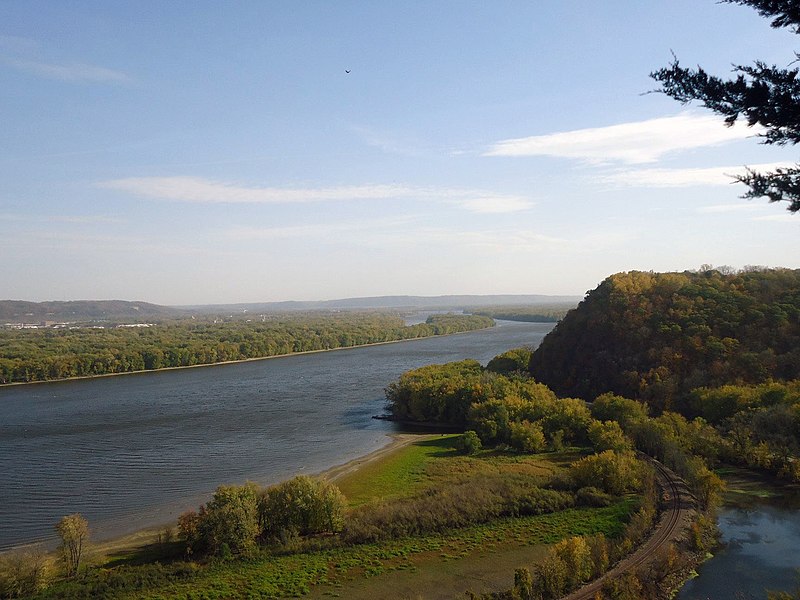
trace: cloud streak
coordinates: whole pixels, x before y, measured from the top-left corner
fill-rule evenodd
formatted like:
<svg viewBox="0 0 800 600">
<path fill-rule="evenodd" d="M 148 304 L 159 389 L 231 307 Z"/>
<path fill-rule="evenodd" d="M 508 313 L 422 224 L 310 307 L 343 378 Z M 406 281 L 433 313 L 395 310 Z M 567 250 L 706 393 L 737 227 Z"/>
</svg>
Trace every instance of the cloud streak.
<svg viewBox="0 0 800 600">
<path fill-rule="evenodd" d="M 142 177 L 111 180 L 97 183 L 97 187 L 118 191 L 146 198 L 202 204 L 285 204 L 342 201 L 362 201 L 366 200 L 385 201 L 406 199 L 445 202 L 475 213 L 506 213 L 524 211 L 532 206 L 532 202 L 521 196 L 493 193 L 482 190 L 412 186 L 393 184 L 378 184 L 301 188 L 261 187 L 245 186 L 233 183 L 215 181 L 203 178 L 178 176 L 174 177 Z"/>
<path fill-rule="evenodd" d="M 736 182 L 735 177 L 745 175 L 748 167 L 742 166 L 722 166 L 724 167 L 665 169 L 640 169 L 620 171 L 607 175 L 602 178 L 604 182 L 627 187 L 655 187 L 660 188 L 728 185 Z M 795 165 L 789 161 L 748 165 L 751 170 L 762 172 L 775 170 L 780 167 L 790 167 Z"/>
<path fill-rule="evenodd" d="M 0 63 L 15 69 L 46 78 L 69 82 L 87 82 L 121 84 L 126 84 L 132 81 L 130 77 L 123 72 L 99 66 L 81 63 L 56 64 L 4 56 L 0 56 Z"/>
<path fill-rule="evenodd" d="M 34 39 L 21 37 L 0 35 L 0 64 L 8 67 L 44 78 L 70 82 L 87 82 L 121 84 L 131 83 L 132 79 L 126 74 L 120 71 L 100 66 L 78 62 L 58 63 L 40 60 L 35 56 L 40 53 L 40 44 Z"/>
<path fill-rule="evenodd" d="M 591 128 L 527 137 L 501 140 L 493 144 L 482 156 L 516 157 L 545 156 L 574 159 L 597 164 L 617 162 L 629 164 L 639 164 L 655 162 L 667 154 L 704 147 L 720 145 L 753 136 L 758 130 L 739 124 L 727 128 L 720 118 L 684 113 L 678 115 L 597 128 Z"/>
</svg>

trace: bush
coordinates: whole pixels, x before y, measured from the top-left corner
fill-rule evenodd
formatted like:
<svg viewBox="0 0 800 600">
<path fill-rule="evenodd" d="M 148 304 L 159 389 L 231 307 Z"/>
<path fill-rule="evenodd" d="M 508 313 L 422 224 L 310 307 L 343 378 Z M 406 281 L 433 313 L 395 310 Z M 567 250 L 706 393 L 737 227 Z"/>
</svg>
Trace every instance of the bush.
<svg viewBox="0 0 800 600">
<path fill-rule="evenodd" d="M 47 586 L 51 575 L 43 549 L 37 546 L 28 549 L 13 551 L 0 555 L 0 598 L 19 598 L 29 596 L 43 589 Z"/>
<path fill-rule="evenodd" d="M 609 506 L 612 502 L 612 496 L 592 486 L 579 488 L 576 494 L 576 499 L 578 504 L 591 507 L 604 507 Z"/>
<path fill-rule="evenodd" d="M 343 515 L 346 501 L 338 488 L 329 482 L 305 476 L 298 476 L 292 479 L 262 491 L 259 496 L 259 519 L 263 533 L 276 537 L 292 537 L 292 532 L 303 535 L 338 532 L 342 529 L 344 521 Z"/>
<path fill-rule="evenodd" d="M 222 486 L 218 487 L 211 501 L 200 511 L 197 526 L 197 536 L 202 546 L 212 553 L 219 554 L 226 546 L 228 551 L 234 554 L 248 553 L 254 549 L 259 530 L 258 523 L 258 502 L 257 497 L 258 489 L 252 482 L 242 486 Z"/>
<path fill-rule="evenodd" d="M 523 347 L 506 351 L 490 360 L 486 367 L 486 370 L 505 375 L 516 373 L 523 373 L 527 374 L 528 367 L 532 353 L 532 349 L 527 347 Z"/>
<path fill-rule="evenodd" d="M 510 436 L 511 446 L 515 449 L 522 452 L 533 453 L 542 452 L 545 448 L 546 442 L 544 433 L 540 424 L 526 421 L 515 423 L 511 423 L 510 428 L 511 435 Z"/>
<path fill-rule="evenodd" d="M 482 444 L 480 439 L 474 430 L 467 431 L 457 439 L 456 446 L 459 451 L 464 454 L 471 455 L 475 454 L 482 449 Z"/>
<path fill-rule="evenodd" d="M 641 482 L 641 468 L 634 455 L 627 453 L 618 453 L 608 450 L 598 454 L 588 456 L 572 464 L 570 468 L 570 474 L 577 487 L 595 486 L 608 493 L 617 495 L 637 489 Z"/>
<path fill-rule="evenodd" d="M 588 429 L 588 436 L 596 452 L 602 452 L 606 450 L 613 450 L 617 452 L 623 452 L 632 449 L 632 442 L 624 433 L 622 429 L 618 423 L 613 421 L 602 421 L 595 420 L 590 425 Z"/>
<path fill-rule="evenodd" d="M 567 568 L 567 588 L 573 589 L 590 578 L 594 569 L 593 567 L 591 549 L 585 538 L 580 536 L 576 536 L 560 541 L 552 548 L 552 552 L 562 560 Z"/>
</svg>

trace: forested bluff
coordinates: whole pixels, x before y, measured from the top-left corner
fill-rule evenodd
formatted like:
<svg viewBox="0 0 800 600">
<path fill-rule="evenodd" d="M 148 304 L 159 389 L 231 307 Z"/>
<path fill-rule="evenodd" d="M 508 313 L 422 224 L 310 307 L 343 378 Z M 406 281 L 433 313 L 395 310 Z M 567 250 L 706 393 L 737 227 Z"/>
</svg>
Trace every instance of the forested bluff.
<svg viewBox="0 0 800 600">
<path fill-rule="evenodd" d="M 338 313 L 304 313 L 293 315 L 274 315 L 252 322 L 240 319 L 229 321 L 181 319 L 146 327 L 50 329 L 0 329 L 0 384 L 21 383 L 202 365 L 283 355 L 300 352 L 317 351 L 404 340 L 469 331 L 493 326 L 494 320 L 485 316 L 454 314 L 433 314 L 422 324 L 406 325 L 398 314 L 342 312 Z"/>
<path fill-rule="evenodd" d="M 597 405 L 639 403 L 647 413 L 657 418 L 654 424 L 629 430 L 630 419 L 614 411 L 596 418 L 617 421 L 641 450 L 671 462 L 662 438 L 666 436 L 713 467 L 720 459 L 764 470 L 784 479 L 800 483 L 800 270 L 762 269 L 728 273 L 712 269 L 699 272 L 670 273 L 630 272 L 609 276 L 554 328 L 535 351 L 513 350 L 494 359 L 484 372 L 474 360 L 426 367 L 405 374 L 386 390 L 394 417 L 406 421 L 430 421 L 475 430 L 483 443 L 521 445 L 525 439 L 537 439 L 541 447 L 573 441 L 587 428 L 580 418 L 585 401 Z M 516 379 L 499 379 L 491 373 L 517 374 Z M 685 465 L 670 465 L 685 474 Z"/>
</svg>

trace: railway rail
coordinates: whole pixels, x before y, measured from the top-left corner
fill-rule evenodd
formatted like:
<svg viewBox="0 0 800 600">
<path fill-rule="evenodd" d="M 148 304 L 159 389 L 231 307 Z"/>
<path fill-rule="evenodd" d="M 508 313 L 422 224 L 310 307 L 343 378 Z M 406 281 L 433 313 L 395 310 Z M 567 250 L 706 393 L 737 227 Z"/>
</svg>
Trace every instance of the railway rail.
<svg viewBox="0 0 800 600">
<path fill-rule="evenodd" d="M 662 509 L 658 523 L 648 539 L 629 555 L 602 576 L 565 596 L 562 600 L 594 600 L 596 596 L 607 580 L 616 578 L 630 571 L 637 570 L 646 566 L 662 548 L 682 537 L 691 520 L 692 515 L 696 509 L 696 500 L 689 490 L 685 482 L 669 469 L 654 459 L 642 455 L 642 457 L 654 466 L 658 485 L 662 494 Z"/>
</svg>

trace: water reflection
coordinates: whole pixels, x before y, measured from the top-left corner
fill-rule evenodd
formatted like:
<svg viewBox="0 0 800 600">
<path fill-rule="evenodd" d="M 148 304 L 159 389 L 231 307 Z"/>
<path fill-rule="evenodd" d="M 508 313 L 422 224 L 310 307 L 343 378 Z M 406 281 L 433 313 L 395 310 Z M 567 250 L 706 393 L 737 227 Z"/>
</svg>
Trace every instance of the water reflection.
<svg viewBox="0 0 800 600">
<path fill-rule="evenodd" d="M 800 582 L 797 570 L 800 565 L 800 513 L 797 509 L 798 495 L 789 492 L 781 498 L 749 500 L 745 507 L 727 506 L 720 510 L 718 522 L 723 544 L 714 557 L 699 568 L 699 576 L 686 584 L 678 596 L 678 600 L 745 600 L 766 598 L 767 591 L 794 591 Z"/>
</svg>

